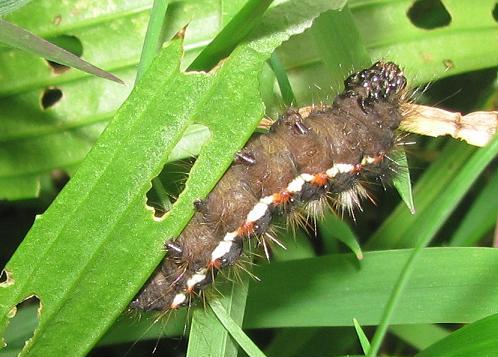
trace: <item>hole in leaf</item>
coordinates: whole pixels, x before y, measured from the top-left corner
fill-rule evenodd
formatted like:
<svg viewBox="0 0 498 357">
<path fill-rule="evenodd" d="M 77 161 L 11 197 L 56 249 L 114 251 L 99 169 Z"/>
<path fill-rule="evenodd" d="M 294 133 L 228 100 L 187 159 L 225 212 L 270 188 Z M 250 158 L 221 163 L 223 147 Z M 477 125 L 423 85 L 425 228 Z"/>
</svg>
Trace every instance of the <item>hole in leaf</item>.
<svg viewBox="0 0 498 357">
<path fill-rule="evenodd" d="M 39 310 L 41 305 L 40 301 L 35 295 L 18 304 L 11 310 L 10 315 L 11 319 L 10 320 L 4 336 L 7 345 L 2 352 L 12 356 L 17 355 L 21 351 L 25 344 L 33 335 L 39 321 Z"/>
<path fill-rule="evenodd" d="M 14 284 L 14 280 L 11 276 L 11 273 L 4 269 L 0 274 L 0 287 L 7 287 L 13 284 Z"/>
<path fill-rule="evenodd" d="M 61 90 L 57 88 L 48 88 L 44 90 L 44 91 L 41 98 L 41 105 L 43 110 L 45 110 L 53 106 L 62 98 L 63 94 Z"/>
<path fill-rule="evenodd" d="M 181 192 L 183 191 L 190 169 L 196 160 L 192 158 L 190 159 L 185 159 L 166 164 L 159 175 L 152 180 L 152 188 L 147 193 L 147 205 L 154 209 L 154 217 L 161 218 L 165 213 L 169 211 Z"/>
<path fill-rule="evenodd" d="M 83 46 L 81 42 L 77 37 L 68 35 L 59 35 L 61 36 L 54 37 L 49 39 L 50 42 L 74 54 L 79 57 L 81 57 L 83 53 Z M 54 74 L 58 75 L 63 73 L 67 71 L 72 68 L 67 66 L 53 61 L 47 60 L 48 65 L 50 66 Z"/>
<path fill-rule="evenodd" d="M 492 15 L 495 21 L 498 22 L 498 2 L 497 2 L 494 7 L 492 11 Z"/>
<path fill-rule="evenodd" d="M 420 28 L 427 29 L 432 29 L 447 26 L 451 23 L 451 16 L 440 0 L 418 0 L 420 1 L 415 1 L 408 11 L 407 16 L 414 25 Z"/>
<path fill-rule="evenodd" d="M 152 187 L 146 194 L 147 200 L 146 205 L 154 210 L 154 218 L 161 218 L 168 211 L 177 199 L 184 188 L 190 169 L 195 162 L 195 158 L 198 154 L 203 144 L 206 142 L 210 135 L 209 129 L 203 125 L 195 124 L 186 129 L 185 134 L 172 151 L 169 158 L 169 162 L 165 164 L 160 174 L 152 180 Z"/>
</svg>

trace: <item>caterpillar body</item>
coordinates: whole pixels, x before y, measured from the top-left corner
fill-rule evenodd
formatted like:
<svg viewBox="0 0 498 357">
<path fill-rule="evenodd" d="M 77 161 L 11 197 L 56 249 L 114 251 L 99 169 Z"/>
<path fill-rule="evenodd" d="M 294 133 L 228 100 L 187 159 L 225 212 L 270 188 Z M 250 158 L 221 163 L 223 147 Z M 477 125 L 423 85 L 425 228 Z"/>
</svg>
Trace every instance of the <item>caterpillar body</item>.
<svg viewBox="0 0 498 357">
<path fill-rule="evenodd" d="M 166 244 L 167 255 L 152 277 L 132 303 L 131 307 L 136 309 L 165 311 L 190 305 L 212 282 L 219 270 L 236 264 L 242 253 L 247 239 L 260 238 L 264 244 L 274 216 L 281 215 L 291 216 L 302 210 L 331 201 L 336 204 L 350 209 L 369 193 L 364 183 L 377 181 L 387 185 L 397 170 L 395 162 L 389 157 L 396 148 L 397 130 L 403 117 L 401 105 L 404 99 L 406 80 L 401 69 L 393 62 L 378 62 L 369 68 L 354 74 L 345 80 L 345 88 L 331 106 L 321 106 L 298 110 L 290 109 L 275 122 L 267 133 L 254 136 L 238 154 L 235 161 L 205 200 L 196 202 L 197 213 L 177 239 Z"/>
</svg>

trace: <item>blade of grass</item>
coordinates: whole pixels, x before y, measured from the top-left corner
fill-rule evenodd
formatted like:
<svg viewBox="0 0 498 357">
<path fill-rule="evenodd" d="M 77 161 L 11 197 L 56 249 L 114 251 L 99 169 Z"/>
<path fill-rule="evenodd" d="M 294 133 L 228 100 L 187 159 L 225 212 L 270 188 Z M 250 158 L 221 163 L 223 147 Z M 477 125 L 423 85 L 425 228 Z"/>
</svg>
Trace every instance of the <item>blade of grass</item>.
<svg viewBox="0 0 498 357">
<path fill-rule="evenodd" d="M 243 7 L 230 21 L 222 30 L 190 65 L 188 70 L 197 71 L 208 71 L 218 63 L 222 58 L 227 57 L 234 48 L 261 22 L 263 14 L 274 0 L 249 0 Z"/>
<path fill-rule="evenodd" d="M 296 100 L 290 83 L 286 72 L 280 60 L 279 60 L 277 52 L 274 52 L 271 57 L 270 62 L 271 67 L 276 77 L 280 90 L 282 98 L 284 102 L 287 106 L 299 106 Z"/>
<path fill-rule="evenodd" d="M 217 300 L 212 300 L 208 303 L 216 316 L 223 325 L 227 331 L 229 331 L 231 335 L 241 348 L 251 357 L 265 357 L 265 355 L 251 340 L 242 330 L 240 327 L 242 321 L 234 321 L 230 316 L 223 306 L 221 302 Z"/>
<path fill-rule="evenodd" d="M 498 199 L 489 199 L 498 197 L 498 169 L 486 184 L 483 190 L 481 191 L 457 229 L 450 241 L 450 246 L 471 246 L 478 243 L 479 240 L 496 225 L 496 222 L 498 210 Z"/>
<path fill-rule="evenodd" d="M 69 66 L 100 77 L 122 84 L 125 84 L 122 80 L 112 74 L 101 69 L 81 59 L 77 56 L 35 35 L 30 32 L 10 23 L 0 18 L 0 42 L 12 47 L 17 48 L 35 55 L 40 56 L 52 61 Z"/>
<path fill-rule="evenodd" d="M 370 348 L 370 343 L 368 339 L 356 318 L 353 318 L 353 324 L 359 340 L 363 351 L 365 355 L 369 353 L 368 352 Z"/>
<path fill-rule="evenodd" d="M 410 229 L 407 233 L 408 236 L 417 237 L 417 243 L 413 252 L 407 261 L 393 289 L 382 316 L 381 321 L 376 331 L 372 340 L 371 349 L 367 355 L 369 357 L 376 356 L 380 347 L 388 327 L 389 321 L 414 268 L 414 264 L 423 249 L 427 245 L 447 219 L 450 214 L 463 197 L 470 187 L 480 174 L 498 153 L 498 135 L 488 146 L 477 151 L 449 184 L 444 191 L 433 204 L 430 210 L 426 210 L 420 214 L 418 225 Z"/>
<path fill-rule="evenodd" d="M 255 272 L 263 282 L 251 282 L 247 305 L 247 310 L 243 328 L 305 327 L 306 329 L 319 326 L 351 326 L 353 316 L 361 320 L 364 326 L 375 325 L 379 323 L 383 308 L 389 296 L 389 290 L 394 284 L 411 250 L 391 250 L 387 251 L 366 252 L 360 267 L 352 254 L 337 254 L 314 258 L 272 263 L 258 268 Z M 498 312 L 498 284 L 494 278 L 498 257 L 498 250 L 489 248 L 445 248 L 426 248 L 418 262 L 413 276 L 393 319 L 394 324 L 449 323 L 462 323 L 471 322 Z M 114 343 L 129 341 L 134 342 L 150 325 L 150 319 L 134 321 L 123 316 L 109 332 L 107 341 Z M 181 336 L 186 319 L 184 315 L 173 315 L 166 326 L 167 336 Z M 146 338 L 156 338 L 162 336 L 158 325 L 147 334 Z M 207 330 L 204 324 L 204 337 Z M 128 328 L 134 330 L 125 333 Z"/>
<path fill-rule="evenodd" d="M 138 81 L 150 65 L 155 57 L 159 52 L 164 42 L 164 33 L 166 13 L 169 4 L 169 0 L 154 0 L 154 1 L 144 41 L 140 59 L 137 69 L 137 74 L 136 81 Z"/>
<path fill-rule="evenodd" d="M 411 214 L 415 214 L 415 207 L 413 198 L 413 194 L 410 175 L 409 168 L 405 152 L 401 152 L 396 156 L 396 161 L 400 169 L 398 171 L 393 181 L 393 184 L 403 201 L 410 211 Z"/>
</svg>

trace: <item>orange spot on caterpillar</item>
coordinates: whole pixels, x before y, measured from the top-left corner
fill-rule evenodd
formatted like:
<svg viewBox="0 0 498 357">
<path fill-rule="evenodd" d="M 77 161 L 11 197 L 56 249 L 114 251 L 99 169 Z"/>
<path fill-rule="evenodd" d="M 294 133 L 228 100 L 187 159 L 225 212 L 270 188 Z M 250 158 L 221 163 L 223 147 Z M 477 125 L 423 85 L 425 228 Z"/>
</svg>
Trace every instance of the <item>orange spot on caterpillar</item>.
<svg viewBox="0 0 498 357">
<path fill-rule="evenodd" d="M 222 264 L 221 259 L 217 258 L 219 259 L 211 260 L 210 260 L 207 267 L 209 270 L 213 270 L 214 269 L 219 270 L 221 268 Z"/>
<path fill-rule="evenodd" d="M 254 222 L 245 222 L 243 225 L 238 228 L 237 232 L 239 236 L 248 236 L 254 233 Z"/>
<path fill-rule="evenodd" d="M 290 201 L 292 197 L 292 194 L 289 192 L 285 190 L 284 191 L 277 193 L 276 192 L 273 196 L 273 201 L 275 205 L 285 204 L 286 203 Z"/>
<path fill-rule="evenodd" d="M 325 186 L 328 182 L 328 177 L 326 173 L 317 173 L 319 174 L 315 174 L 312 181 L 310 182 L 314 185 L 319 186 Z"/>
</svg>

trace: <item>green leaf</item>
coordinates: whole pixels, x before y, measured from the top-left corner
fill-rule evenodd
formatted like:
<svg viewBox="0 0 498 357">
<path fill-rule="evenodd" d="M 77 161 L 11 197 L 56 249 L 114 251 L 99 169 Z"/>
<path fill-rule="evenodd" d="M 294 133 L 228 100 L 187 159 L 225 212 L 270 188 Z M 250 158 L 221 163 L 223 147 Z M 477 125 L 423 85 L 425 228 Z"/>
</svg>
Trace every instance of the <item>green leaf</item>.
<svg viewBox="0 0 498 357">
<path fill-rule="evenodd" d="M 353 317 L 357 318 L 365 326 L 378 324 L 391 290 L 412 250 L 394 250 L 386 251 L 366 252 L 363 260 L 359 263 L 351 253 L 325 256 L 309 259 L 281 262 L 258 268 L 256 272 L 262 283 L 253 282 L 250 286 L 244 327 L 252 328 L 339 326 L 351 326 Z M 428 248 L 423 250 L 415 265 L 412 275 L 391 320 L 391 324 L 452 323 L 471 322 L 498 312 L 498 281 L 494 279 L 498 250 L 490 248 Z"/>
<path fill-rule="evenodd" d="M 404 66 L 412 84 L 416 83 L 420 84 L 432 81 L 436 78 L 441 78 L 481 68 L 496 66 L 496 62 L 493 57 L 497 58 L 498 52 L 494 35 L 498 26 L 492 15 L 492 10 L 495 5 L 495 0 L 444 2 L 445 6 L 451 17 L 450 25 L 429 30 L 418 28 L 411 21 L 407 13 L 413 3 L 390 0 L 376 6 L 372 6 L 372 2 L 361 0 L 351 0 L 350 6 L 355 16 L 359 30 L 373 58 L 388 58 Z M 448 59 L 453 63 L 453 67 L 448 68 Z M 475 51 L 479 51 L 482 55 L 475 57 Z M 479 41 L 474 40 L 479 37 Z"/>
<path fill-rule="evenodd" d="M 393 180 L 393 184 L 396 189 L 400 195 L 403 201 L 409 209 L 411 214 L 415 214 L 415 207 L 413 199 L 413 195 L 411 182 L 410 173 L 408 169 L 408 164 L 406 156 L 404 152 L 402 152 L 397 155 L 396 161 L 399 166 L 399 171 Z"/>
<path fill-rule="evenodd" d="M 122 80 L 112 74 L 101 69 L 81 59 L 72 53 L 45 40 L 22 28 L 0 19 L 0 42 L 12 47 L 17 48 L 37 56 L 43 57 L 49 60 L 72 67 L 105 79 L 111 80 L 118 83 L 125 84 Z"/>
<path fill-rule="evenodd" d="M 485 318 L 468 325 L 454 332 L 450 335 L 424 350 L 418 353 L 415 357 L 429 357 L 433 356 L 444 357 L 468 357 L 466 356 L 480 357 L 495 356 L 498 352 L 498 339 L 495 337 L 498 330 L 498 313 Z"/>
<path fill-rule="evenodd" d="M 15 99 L 8 97 L 0 99 L 0 173 L 0 198 L 5 199 L 14 199 L 34 197 L 38 193 L 40 176 L 57 169 L 62 169 L 79 164 L 91 148 L 113 114 L 116 107 L 122 103 L 129 93 L 129 89 L 115 91 L 116 84 L 91 77 L 84 82 L 87 86 L 74 82 L 58 86 L 62 93 L 61 99 L 52 107 L 42 110 L 39 100 L 44 91 L 39 90 L 16 96 Z M 135 71 L 119 72 L 123 79 L 133 80 Z"/>
</svg>

